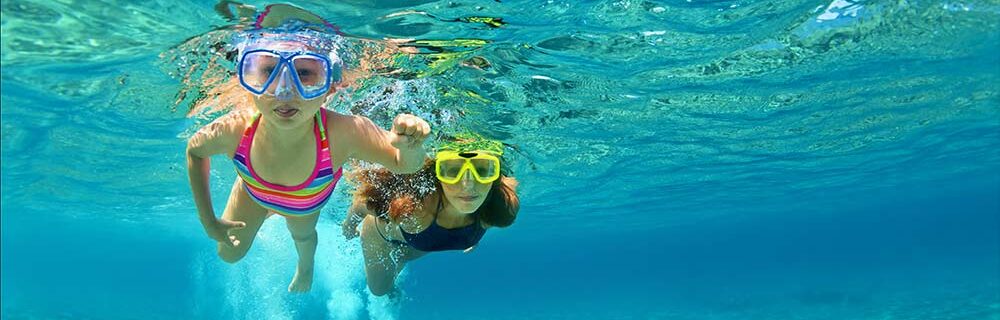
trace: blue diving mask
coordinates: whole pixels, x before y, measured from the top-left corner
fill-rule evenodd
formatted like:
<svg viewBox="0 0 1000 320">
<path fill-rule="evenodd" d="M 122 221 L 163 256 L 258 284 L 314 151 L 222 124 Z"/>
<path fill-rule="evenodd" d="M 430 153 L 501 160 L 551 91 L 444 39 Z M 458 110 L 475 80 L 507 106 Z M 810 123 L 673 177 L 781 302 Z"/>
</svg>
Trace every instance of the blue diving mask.
<svg viewBox="0 0 1000 320">
<path fill-rule="evenodd" d="M 236 67 L 241 85 L 247 90 L 254 94 L 259 95 L 267 94 L 283 99 L 289 99 L 294 96 L 292 90 L 297 90 L 302 99 L 309 100 L 322 96 L 335 84 L 340 82 L 342 71 L 338 61 L 334 64 L 327 55 L 303 51 L 286 51 L 266 49 L 254 49 L 243 52 Z"/>
</svg>

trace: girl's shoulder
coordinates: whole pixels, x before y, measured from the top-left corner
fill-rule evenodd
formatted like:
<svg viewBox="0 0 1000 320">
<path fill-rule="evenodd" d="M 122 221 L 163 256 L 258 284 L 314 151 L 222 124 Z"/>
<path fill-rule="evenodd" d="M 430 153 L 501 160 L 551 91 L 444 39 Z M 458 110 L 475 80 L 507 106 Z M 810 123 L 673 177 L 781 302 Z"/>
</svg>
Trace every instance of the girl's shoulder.
<svg viewBox="0 0 1000 320">
<path fill-rule="evenodd" d="M 342 152 L 346 150 L 355 150 L 359 144 L 368 143 L 362 138 L 371 135 L 372 128 L 377 128 L 369 119 L 363 116 L 344 114 L 339 113 L 335 111 L 323 109 L 327 116 L 325 127 L 328 137 L 336 150 L 330 150 L 335 152 L 338 151 Z"/>
<path fill-rule="evenodd" d="M 364 117 L 346 114 L 342 114 L 328 109 L 323 109 L 327 117 L 326 130 L 329 132 L 349 132 L 354 131 L 359 125 L 359 121 L 364 121 Z"/>
<path fill-rule="evenodd" d="M 210 123 L 199 129 L 192 138 L 192 140 L 199 140 L 200 144 L 211 150 L 207 150 L 209 154 L 224 153 L 232 155 L 237 147 L 242 137 L 244 132 L 251 124 L 254 117 L 253 113 L 238 111 L 233 111 L 214 120 Z"/>
<path fill-rule="evenodd" d="M 217 119 L 212 123 L 218 123 L 219 129 L 221 133 L 232 139 L 236 139 L 237 142 L 242 137 L 244 133 L 253 123 L 256 114 L 254 112 L 240 111 L 238 112 L 231 112 Z"/>
<path fill-rule="evenodd" d="M 214 120 L 210 123 L 199 130 L 202 131 L 209 131 L 224 134 L 238 134 L 242 135 L 243 131 L 250 126 L 254 118 L 255 114 L 251 112 L 243 111 L 232 111 Z"/>
</svg>

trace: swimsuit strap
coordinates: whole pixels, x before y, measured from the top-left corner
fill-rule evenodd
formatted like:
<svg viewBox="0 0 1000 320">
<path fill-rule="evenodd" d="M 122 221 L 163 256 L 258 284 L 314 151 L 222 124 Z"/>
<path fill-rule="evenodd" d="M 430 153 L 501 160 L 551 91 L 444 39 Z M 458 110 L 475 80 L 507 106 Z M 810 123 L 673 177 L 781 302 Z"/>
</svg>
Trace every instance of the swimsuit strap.
<svg viewBox="0 0 1000 320">
<path fill-rule="evenodd" d="M 375 219 L 375 228 L 377 232 L 381 237 L 381 238 L 387 242 L 394 244 L 403 246 L 407 246 L 408 244 L 406 242 L 394 239 L 390 239 L 386 236 L 385 236 L 381 230 L 381 228 L 379 225 L 380 218 L 376 216 Z"/>
<path fill-rule="evenodd" d="M 233 158 L 237 173 L 244 182 L 245 188 L 253 200 L 269 210 L 287 215 L 304 215 L 313 213 L 324 205 L 329 199 L 335 186 L 342 174 L 342 168 L 333 170 L 325 127 L 327 120 L 326 114 L 321 108 L 315 116 L 313 131 L 316 141 L 315 154 L 316 162 L 312 172 L 308 178 L 300 184 L 295 186 L 287 186 L 271 183 L 260 177 L 253 168 L 250 158 L 250 153 L 254 137 L 260 122 L 261 114 L 257 112 L 251 125 L 246 129 Z"/>
</svg>

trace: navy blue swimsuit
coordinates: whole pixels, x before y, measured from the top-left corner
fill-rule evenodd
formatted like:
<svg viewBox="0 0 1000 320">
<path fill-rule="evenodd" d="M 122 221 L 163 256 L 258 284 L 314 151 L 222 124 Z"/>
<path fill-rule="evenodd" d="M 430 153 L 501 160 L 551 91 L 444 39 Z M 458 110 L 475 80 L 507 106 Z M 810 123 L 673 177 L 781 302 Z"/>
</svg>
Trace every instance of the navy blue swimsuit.
<svg viewBox="0 0 1000 320">
<path fill-rule="evenodd" d="M 382 234 L 381 230 L 376 224 L 376 229 L 382 238 L 388 242 L 403 245 L 407 245 L 417 250 L 428 252 L 436 251 L 459 250 L 464 250 L 477 244 L 484 235 L 486 230 L 481 225 L 479 221 L 478 216 L 474 216 L 474 222 L 468 226 L 452 229 L 447 229 L 441 226 L 437 222 L 437 217 L 441 210 L 443 205 L 443 199 L 439 199 L 438 207 L 435 213 L 434 220 L 430 226 L 421 232 L 411 234 L 406 232 L 399 227 L 405 241 L 391 240 Z"/>
</svg>

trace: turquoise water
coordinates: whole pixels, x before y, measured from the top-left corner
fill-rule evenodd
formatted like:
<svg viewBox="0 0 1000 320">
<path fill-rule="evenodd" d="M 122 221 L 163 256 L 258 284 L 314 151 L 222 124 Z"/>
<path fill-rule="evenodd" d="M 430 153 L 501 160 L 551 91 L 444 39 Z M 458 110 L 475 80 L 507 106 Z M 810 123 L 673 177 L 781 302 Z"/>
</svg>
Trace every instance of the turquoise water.
<svg viewBox="0 0 1000 320">
<path fill-rule="evenodd" d="M 280 218 L 267 221 L 248 257 L 234 266 L 220 262 L 197 220 L 187 184 L 183 154 L 186 136 L 220 113 L 202 112 L 187 116 L 201 88 L 184 85 L 181 79 L 192 66 L 204 66 L 209 40 L 234 23 L 216 15 L 212 1 L 3 1 L 2 6 L 2 110 L 2 233 L 0 293 L 3 319 L 320 319 L 1000 319 L 1000 32 L 1000 4 L 995 1 L 348 1 L 296 1 L 360 39 L 481 40 L 426 47 L 397 61 L 401 74 L 370 78 L 332 109 L 367 115 L 382 123 L 401 110 L 429 117 L 438 131 L 471 126 L 517 147 L 514 170 L 521 183 L 522 211 L 513 227 L 490 231 L 476 252 L 432 254 L 411 264 L 398 283 L 404 294 L 398 299 L 376 298 L 366 293 L 359 243 L 339 236 L 349 185 L 342 184 L 320 220 L 316 283 L 306 296 L 284 293 L 294 270 L 294 249 Z M 235 175 L 227 159 L 213 159 L 213 195 L 219 207 Z M 500 24 L 481 23 L 467 17 L 503 18 Z"/>
</svg>

